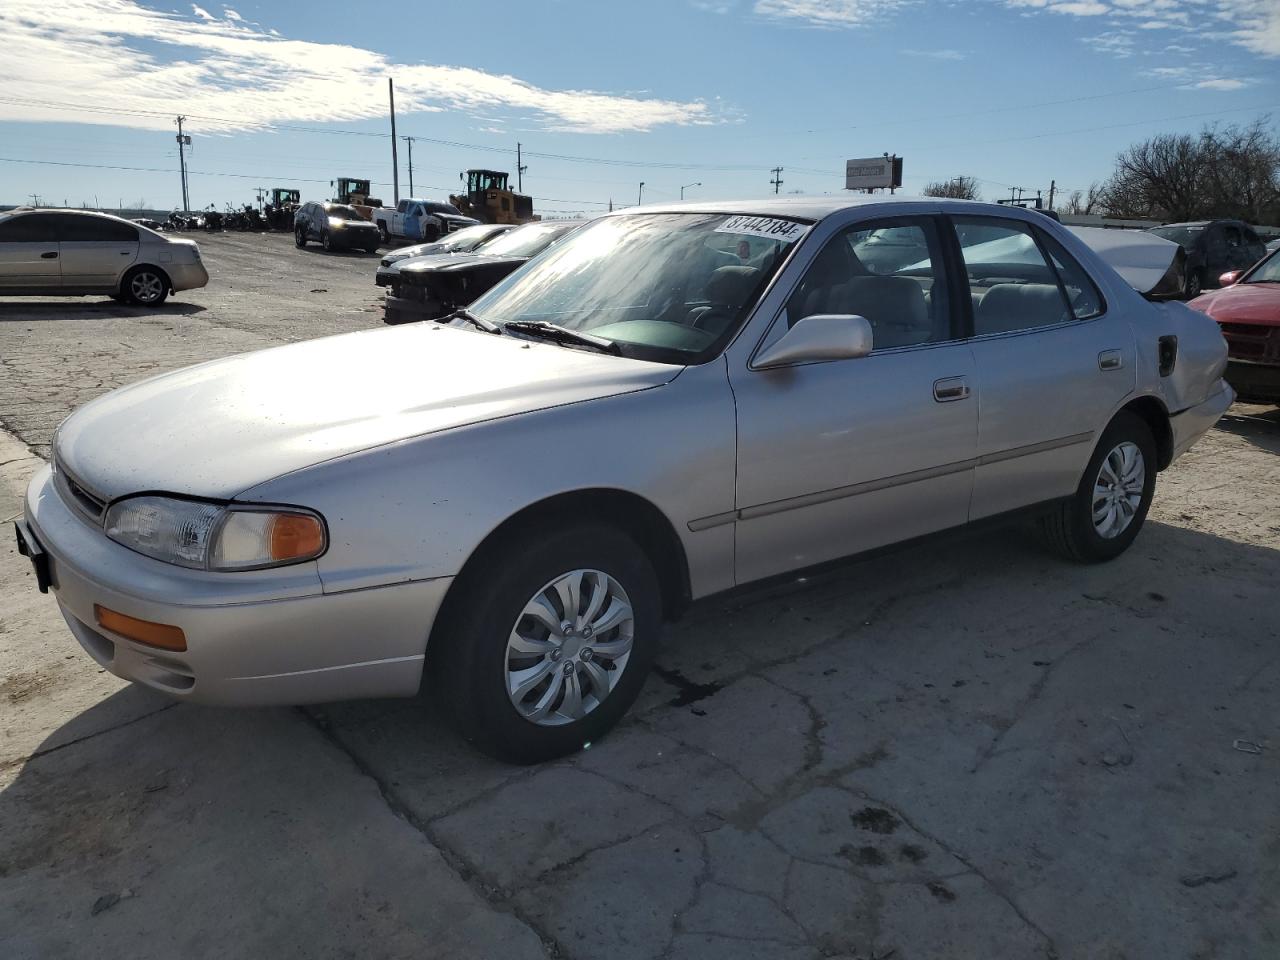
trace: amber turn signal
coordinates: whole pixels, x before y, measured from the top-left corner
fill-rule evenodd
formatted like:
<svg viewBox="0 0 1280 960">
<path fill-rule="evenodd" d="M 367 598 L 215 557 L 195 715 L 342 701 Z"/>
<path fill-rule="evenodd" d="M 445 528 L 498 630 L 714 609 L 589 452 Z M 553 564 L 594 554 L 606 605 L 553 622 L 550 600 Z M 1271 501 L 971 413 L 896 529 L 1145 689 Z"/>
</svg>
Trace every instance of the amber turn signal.
<svg viewBox="0 0 1280 960">
<path fill-rule="evenodd" d="M 280 513 L 274 516 L 270 525 L 270 548 L 271 556 L 274 561 L 284 561 L 315 556 L 323 550 L 325 535 L 321 522 L 315 517 L 303 514 Z"/>
<path fill-rule="evenodd" d="M 95 604 L 94 613 L 98 624 L 104 628 L 129 639 L 142 644 L 172 651 L 187 651 L 184 631 L 179 627 L 137 619 Z"/>
</svg>

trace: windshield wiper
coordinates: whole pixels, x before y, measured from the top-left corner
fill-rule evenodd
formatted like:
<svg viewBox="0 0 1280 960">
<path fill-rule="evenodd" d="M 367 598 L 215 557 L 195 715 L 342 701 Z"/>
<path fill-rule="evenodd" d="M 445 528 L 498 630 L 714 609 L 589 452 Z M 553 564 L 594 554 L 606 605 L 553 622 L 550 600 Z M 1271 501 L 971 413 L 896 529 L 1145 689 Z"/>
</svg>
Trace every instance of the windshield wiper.
<svg viewBox="0 0 1280 960">
<path fill-rule="evenodd" d="M 621 355 L 621 350 L 617 343 L 603 338 L 584 333 L 548 321 L 515 320 L 504 323 L 505 329 L 546 339 L 555 342 L 585 346 L 614 355 Z"/>
<path fill-rule="evenodd" d="M 462 319 L 470 323 L 486 333 L 500 334 L 502 332 L 500 327 L 496 324 L 490 321 L 480 317 L 463 308 L 456 311 L 445 318 L 446 321 L 454 319 Z"/>
</svg>

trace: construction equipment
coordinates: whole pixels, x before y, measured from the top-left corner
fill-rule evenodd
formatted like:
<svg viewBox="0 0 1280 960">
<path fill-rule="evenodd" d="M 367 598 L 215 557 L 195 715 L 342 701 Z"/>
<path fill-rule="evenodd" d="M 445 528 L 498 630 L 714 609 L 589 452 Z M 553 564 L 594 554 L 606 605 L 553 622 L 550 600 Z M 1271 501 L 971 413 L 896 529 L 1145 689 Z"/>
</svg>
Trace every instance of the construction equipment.
<svg viewBox="0 0 1280 960">
<path fill-rule="evenodd" d="M 271 192 L 271 200 L 264 210 L 263 215 L 272 229 L 292 231 L 294 214 L 300 205 L 300 191 L 296 189 L 282 188 L 273 188 Z"/>
<path fill-rule="evenodd" d="M 534 220 L 531 196 L 514 193 L 509 188 L 509 174 L 505 172 L 472 168 L 459 176 L 466 181 L 466 194 L 451 196 L 449 201 L 463 214 L 489 224 L 520 224 Z"/>
<path fill-rule="evenodd" d="M 366 219 L 372 220 L 373 210 L 382 206 L 382 200 L 370 197 L 370 181 L 366 179 L 339 177 L 336 181 L 336 192 L 333 201 L 351 206 Z"/>
</svg>

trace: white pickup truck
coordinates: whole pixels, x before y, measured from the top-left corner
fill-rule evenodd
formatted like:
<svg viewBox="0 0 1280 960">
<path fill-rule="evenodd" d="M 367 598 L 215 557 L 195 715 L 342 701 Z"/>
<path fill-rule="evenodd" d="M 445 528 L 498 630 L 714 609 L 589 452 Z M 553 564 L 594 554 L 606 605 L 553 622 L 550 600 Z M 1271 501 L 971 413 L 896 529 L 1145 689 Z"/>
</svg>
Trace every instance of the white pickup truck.
<svg viewBox="0 0 1280 960">
<path fill-rule="evenodd" d="M 384 244 L 394 238 L 414 241 L 433 242 L 445 234 L 466 226 L 476 225 L 479 221 L 462 215 L 459 210 L 449 203 L 410 198 L 401 200 L 395 208 L 379 208 L 373 211 L 373 220 L 378 227 Z"/>
</svg>

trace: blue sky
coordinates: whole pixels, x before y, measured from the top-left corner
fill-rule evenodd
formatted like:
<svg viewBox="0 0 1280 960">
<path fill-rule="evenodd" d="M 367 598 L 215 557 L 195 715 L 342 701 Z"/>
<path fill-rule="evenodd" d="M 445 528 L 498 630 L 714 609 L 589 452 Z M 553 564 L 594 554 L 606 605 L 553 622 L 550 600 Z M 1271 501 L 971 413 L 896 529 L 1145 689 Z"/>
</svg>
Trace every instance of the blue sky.
<svg viewBox="0 0 1280 960">
<path fill-rule="evenodd" d="M 323 1 L 177 5 L 128 0 L 5 0 L 0 15 L 7 56 L 0 63 L 0 202 L 126 202 L 171 209 L 180 199 L 173 114 L 190 115 L 192 206 L 250 201 L 255 187 L 296 186 L 308 197 L 327 198 L 334 176 L 369 176 L 387 201 L 392 195 L 385 77 L 396 77 L 399 133 L 414 135 L 414 192 L 436 197 L 455 187 L 459 170 L 480 165 L 514 171 L 517 140 L 528 150 L 525 186 L 543 212 L 591 211 L 636 201 L 643 180 L 645 201 L 687 197 L 753 197 L 772 193 L 770 167 L 782 166 L 783 192 L 834 193 L 843 187 L 843 160 L 894 151 L 905 157 L 906 191 L 960 174 L 976 176 L 987 200 L 1009 195 L 1009 188 L 1079 190 L 1109 174 L 1116 151 L 1158 132 L 1199 129 L 1206 122 L 1247 122 L 1280 106 L 1280 0 L 652 0 L 646 5 L 583 0 L 400 3 L 384 6 Z M 407 151 L 400 145 L 402 195 L 408 194 Z"/>
</svg>

